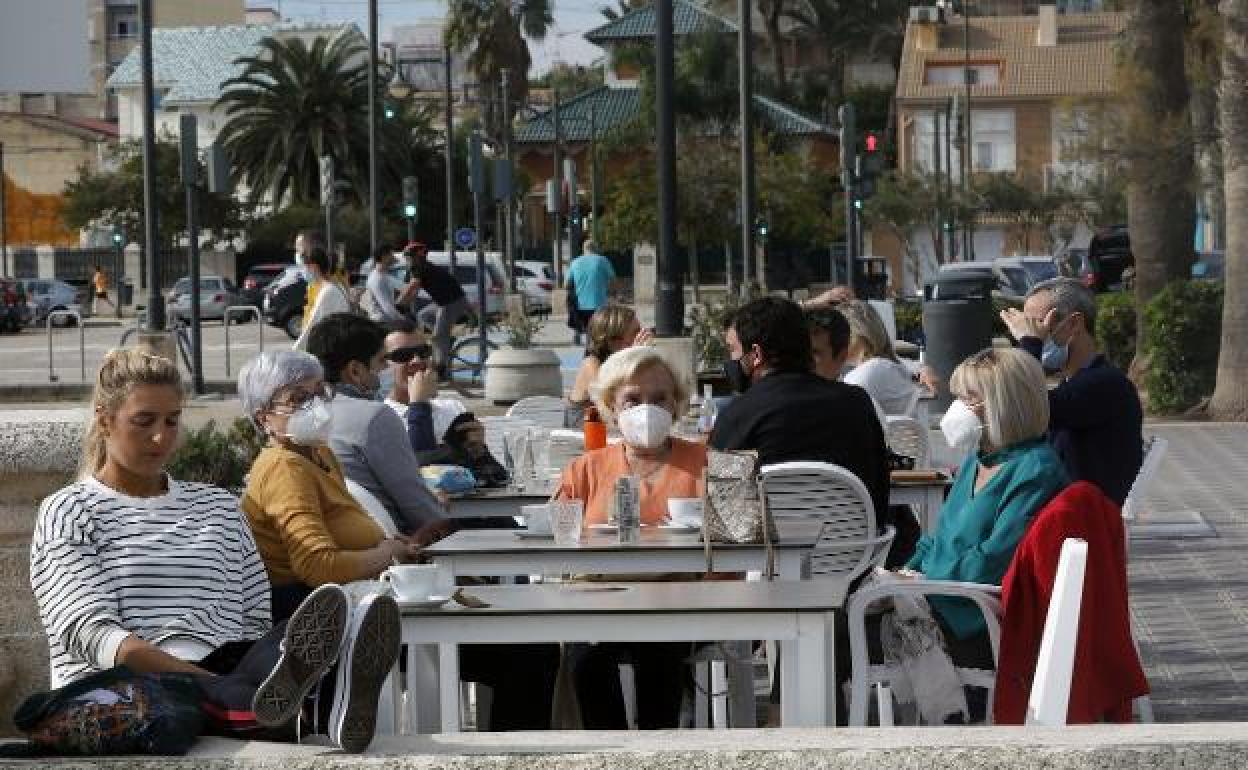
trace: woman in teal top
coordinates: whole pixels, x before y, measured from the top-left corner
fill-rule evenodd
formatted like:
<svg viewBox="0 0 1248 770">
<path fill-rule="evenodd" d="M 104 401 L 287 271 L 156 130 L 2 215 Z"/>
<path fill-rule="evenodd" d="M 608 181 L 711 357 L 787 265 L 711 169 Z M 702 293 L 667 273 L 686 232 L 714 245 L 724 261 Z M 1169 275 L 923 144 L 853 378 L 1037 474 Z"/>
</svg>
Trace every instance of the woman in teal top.
<svg viewBox="0 0 1248 770">
<path fill-rule="evenodd" d="M 928 579 L 1000 584 L 1031 518 L 1070 482 L 1062 463 L 1044 437 L 1049 422 L 1049 404 L 1043 371 L 1033 357 L 1019 350 L 989 348 L 968 358 L 954 371 L 949 386 L 956 397 L 940 426 L 948 442 L 956 449 L 973 450 L 960 469 L 955 483 L 943 507 L 935 532 L 921 537 L 906 568 L 923 573 Z M 970 601 L 936 597 L 930 601 L 948 631 L 961 640 L 986 631 L 980 611 Z"/>
</svg>

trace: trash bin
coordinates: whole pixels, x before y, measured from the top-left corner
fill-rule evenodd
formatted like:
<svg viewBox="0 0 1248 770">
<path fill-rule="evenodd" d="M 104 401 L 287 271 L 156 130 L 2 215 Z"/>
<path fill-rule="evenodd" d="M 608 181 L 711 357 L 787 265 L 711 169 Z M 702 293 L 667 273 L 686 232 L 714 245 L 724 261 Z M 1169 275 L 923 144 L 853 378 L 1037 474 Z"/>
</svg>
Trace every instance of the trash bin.
<svg viewBox="0 0 1248 770">
<path fill-rule="evenodd" d="M 128 306 L 133 304 L 134 286 L 133 282 L 129 281 L 126 281 L 120 285 L 120 306 Z"/>
<path fill-rule="evenodd" d="M 933 414 L 943 413 L 952 399 L 948 386 L 952 372 L 964 359 L 992 344 L 993 314 L 992 292 L 993 274 L 968 271 L 957 271 L 960 275 L 940 275 L 933 281 L 925 284 L 922 320 L 926 346 L 925 362 L 937 372 L 942 381 L 932 409 Z"/>
</svg>

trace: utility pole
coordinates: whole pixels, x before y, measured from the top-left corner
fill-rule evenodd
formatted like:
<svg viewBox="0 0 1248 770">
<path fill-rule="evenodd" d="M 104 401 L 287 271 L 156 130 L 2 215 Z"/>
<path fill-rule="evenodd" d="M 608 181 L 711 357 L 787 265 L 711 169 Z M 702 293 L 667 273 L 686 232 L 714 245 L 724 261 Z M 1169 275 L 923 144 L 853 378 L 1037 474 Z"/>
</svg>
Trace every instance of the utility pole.
<svg viewBox="0 0 1248 770">
<path fill-rule="evenodd" d="M 552 176 L 556 200 L 552 208 L 554 212 L 554 261 L 555 283 L 558 287 L 563 285 L 562 246 L 562 229 L 561 214 L 563 197 L 561 184 L 562 174 L 562 153 L 561 149 L 562 137 L 559 104 L 559 93 L 557 88 L 552 88 L 552 117 L 554 136 L 553 161 L 553 171 Z"/>
<path fill-rule="evenodd" d="M 157 235 L 158 231 L 156 189 L 156 157 L 154 115 L 154 90 L 152 44 L 152 0 L 140 0 L 140 45 L 142 77 L 143 121 L 142 155 L 143 161 L 144 242 L 148 288 L 147 315 L 147 332 L 152 333 L 165 331 L 165 308 L 162 295 L 162 274 Z"/>
<path fill-rule="evenodd" d="M 838 110 L 838 116 L 840 124 L 839 134 L 842 187 L 845 193 L 845 244 L 846 286 L 854 287 L 854 269 L 856 254 L 856 211 L 854 204 L 856 131 L 855 126 L 855 113 L 853 105 L 848 103 L 840 106 Z"/>
<path fill-rule="evenodd" d="M 598 225 L 599 213 L 599 173 L 597 139 L 597 121 L 596 102 L 591 101 L 589 105 L 590 131 L 591 195 L 591 237 L 597 247 L 602 248 L 598 245 L 599 237 Z"/>
<path fill-rule="evenodd" d="M 674 74 L 673 0 L 656 0 L 654 8 L 657 20 L 656 58 L 657 88 L 656 99 L 658 203 L 658 284 L 656 296 L 656 330 L 659 337 L 676 337 L 683 334 L 684 322 L 682 271 L 677 258 L 676 230 L 678 219 L 676 188 L 677 183 L 674 106 L 673 102 Z"/>
<path fill-rule="evenodd" d="M 963 183 L 968 203 L 970 199 L 973 144 L 973 130 L 971 96 L 972 92 L 972 80 L 969 49 L 970 33 L 969 19 L 970 15 L 967 0 L 962 0 L 964 62 L 965 108 L 965 149 L 963 161 L 965 168 Z M 975 257 L 974 253 L 973 228 L 975 212 L 970 211 L 968 206 L 967 219 L 964 231 L 964 259 L 973 261 Z"/>
<path fill-rule="evenodd" d="M 478 329 L 479 341 L 479 362 L 483 367 L 487 357 L 486 318 L 488 307 L 485 283 L 485 262 L 484 241 L 482 234 L 483 206 L 485 179 L 481 134 L 479 130 L 473 132 L 471 140 L 470 175 L 472 184 L 474 225 L 476 233 L 476 250 L 478 307 L 479 317 Z"/>
<path fill-rule="evenodd" d="M 943 197 L 943 186 L 942 137 L 939 112 L 935 110 L 932 114 L 933 131 L 932 144 L 934 179 L 936 186 L 938 204 L 937 209 L 937 219 L 939 224 L 937 253 L 939 263 L 949 261 L 946 249 L 945 226 L 945 209 Z"/>
<path fill-rule="evenodd" d="M 181 171 L 185 193 L 188 247 L 188 260 L 190 269 L 191 295 L 191 320 L 192 374 L 193 388 L 196 395 L 203 395 L 205 390 L 203 372 L 202 344 L 201 292 L 200 279 L 201 271 L 199 245 L 197 188 L 198 178 L 197 119 L 195 115 L 183 113 L 180 118 Z M 226 316 L 223 322 L 228 325 L 230 318 Z"/>
<path fill-rule="evenodd" d="M 743 255 L 743 277 L 741 288 L 743 295 L 747 293 L 752 282 L 751 270 L 755 254 L 755 174 L 752 100 L 753 96 L 752 65 L 751 15 L 753 3 L 749 0 L 738 0 L 738 29 L 739 87 L 740 100 L 739 113 L 739 130 L 741 174 L 740 203 L 741 223 L 741 240 Z"/>
<path fill-rule="evenodd" d="M 378 28 L 378 0 L 368 0 L 369 47 L 368 52 L 368 91 L 369 149 L 368 163 L 369 167 L 369 208 L 370 240 L 369 255 L 375 255 L 380 241 L 379 230 L 378 129 L 378 78 L 377 74 L 379 37 Z M 332 243 L 328 246 L 332 251 Z"/>
<path fill-rule="evenodd" d="M 511 183 L 514 173 L 511 143 L 510 80 L 510 70 L 502 67 L 501 99 L 502 103 L 501 124 L 501 137 L 504 162 L 506 166 L 506 178 L 507 182 L 503 204 L 503 222 L 502 234 L 504 241 L 504 262 L 508 275 L 507 285 L 512 293 L 518 291 L 518 286 L 515 268 L 513 198 Z"/>
<path fill-rule="evenodd" d="M 452 72 L 452 52 L 449 46 L 444 46 L 443 59 L 445 80 L 444 89 L 445 111 L 445 192 L 446 220 L 446 243 L 451 273 L 455 274 L 456 262 L 455 226 L 454 181 L 454 130 Z"/>
<path fill-rule="evenodd" d="M 4 144 L 0 141 L 0 259 L 2 263 L 0 267 L 0 275 L 10 275 L 9 269 L 7 245 L 7 203 L 5 195 Z"/>
</svg>

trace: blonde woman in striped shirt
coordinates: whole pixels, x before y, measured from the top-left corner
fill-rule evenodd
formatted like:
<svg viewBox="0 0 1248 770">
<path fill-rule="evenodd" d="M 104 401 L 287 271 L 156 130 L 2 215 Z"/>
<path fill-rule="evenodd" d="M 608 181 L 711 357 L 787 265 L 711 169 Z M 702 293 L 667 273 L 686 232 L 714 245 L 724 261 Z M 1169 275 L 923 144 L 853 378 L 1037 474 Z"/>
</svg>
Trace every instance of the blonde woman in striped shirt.
<svg viewBox="0 0 1248 770">
<path fill-rule="evenodd" d="M 49 639 L 53 686 L 61 686 L 92 672 L 123 665 L 138 673 L 181 672 L 195 676 L 205 694 L 203 708 L 213 731 L 238 736 L 283 736 L 303 709 L 305 697 L 316 687 L 326 705 L 325 714 L 309 713 L 308 725 L 324 723 L 331 739 L 347 750 L 362 751 L 371 741 L 380 686 L 398 652 L 398 611 L 389 597 L 369 597 L 361 610 L 349 612 L 346 596 L 337 585 L 324 586 L 307 599 L 284 625 L 272 626 L 268 580 L 253 538 L 234 496 L 215 487 L 172 480 L 164 470 L 177 445 L 184 391 L 175 363 L 136 351 L 113 351 L 105 359 L 98 374 L 84 447 L 80 480 L 48 497 L 41 507 L 31 546 L 31 583 Z"/>
</svg>

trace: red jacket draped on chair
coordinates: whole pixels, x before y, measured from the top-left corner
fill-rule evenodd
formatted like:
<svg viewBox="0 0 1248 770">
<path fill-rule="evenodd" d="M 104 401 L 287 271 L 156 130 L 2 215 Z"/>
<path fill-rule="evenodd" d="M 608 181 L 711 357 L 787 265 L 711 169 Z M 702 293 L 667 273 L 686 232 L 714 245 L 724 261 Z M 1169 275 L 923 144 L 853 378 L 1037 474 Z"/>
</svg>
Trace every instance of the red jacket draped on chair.
<svg viewBox="0 0 1248 770">
<path fill-rule="evenodd" d="M 1131 721 L 1131 700 L 1150 691 L 1132 639 L 1129 614 L 1124 529 L 1119 508 L 1091 483 L 1077 482 L 1062 492 L 1039 512 L 1025 535 L 1002 582 L 1004 615 L 994 703 L 995 724 L 1023 724 L 1062 545 L 1065 538 L 1080 538 L 1088 542 L 1088 555 L 1068 713 L 1068 724 Z"/>
</svg>

